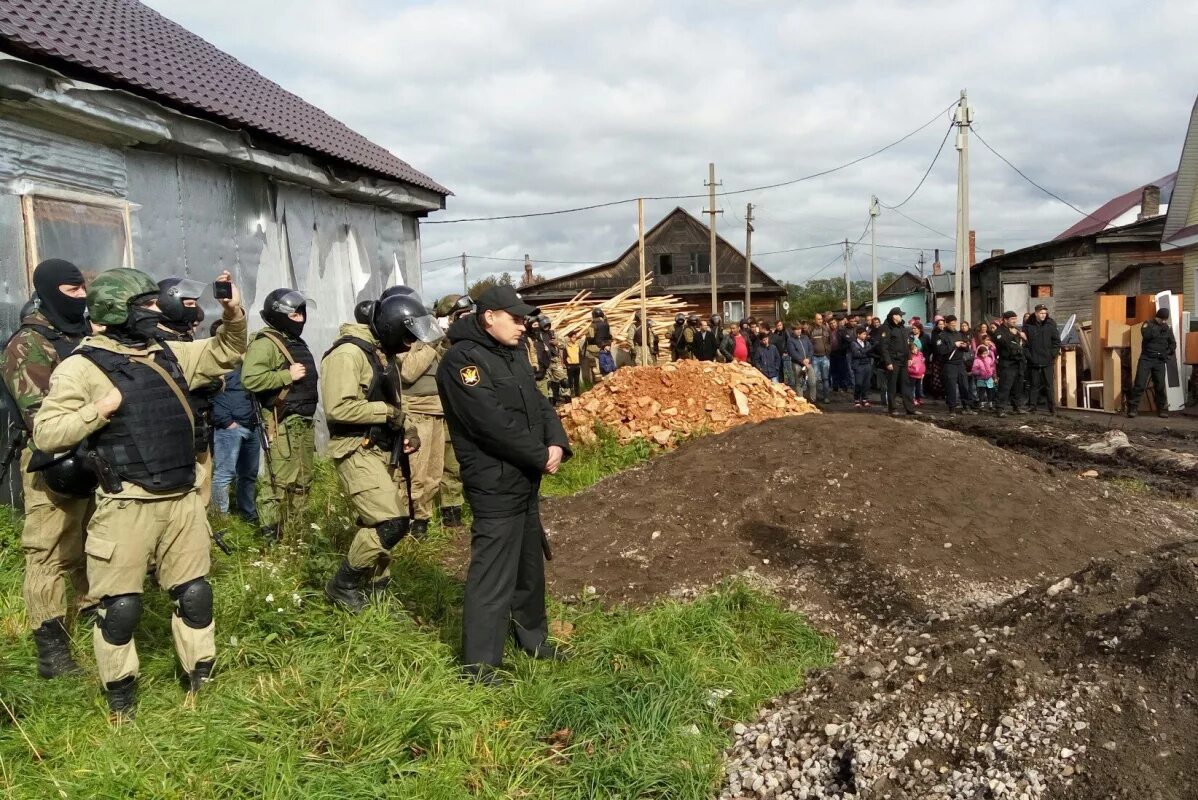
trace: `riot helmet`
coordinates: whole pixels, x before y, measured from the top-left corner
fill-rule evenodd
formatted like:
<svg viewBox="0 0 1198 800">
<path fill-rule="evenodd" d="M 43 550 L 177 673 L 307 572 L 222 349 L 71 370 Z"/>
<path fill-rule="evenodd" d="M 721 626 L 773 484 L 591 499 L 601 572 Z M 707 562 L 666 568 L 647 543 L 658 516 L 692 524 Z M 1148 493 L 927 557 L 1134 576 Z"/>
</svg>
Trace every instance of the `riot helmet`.
<svg viewBox="0 0 1198 800">
<path fill-rule="evenodd" d="M 449 311 L 449 318 L 454 321 L 462 316 L 475 312 L 475 304 L 473 299 L 468 295 L 463 295 L 455 301 Z"/>
<path fill-rule="evenodd" d="M 266 296 L 261 314 L 264 321 L 270 326 L 297 340 L 301 335 L 306 322 L 306 300 L 302 293 L 288 288 L 279 288 L 271 292 Z M 303 319 L 298 322 L 290 318 L 290 314 L 299 314 Z"/>
<path fill-rule="evenodd" d="M 676 326 L 680 326 L 686 323 L 686 314 L 680 312 L 675 315 L 674 321 Z"/>
<path fill-rule="evenodd" d="M 371 300 L 364 300 L 357 303 L 354 308 L 354 318 L 356 323 L 366 325 L 370 325 L 373 315 L 376 302 Z"/>
<path fill-rule="evenodd" d="M 392 356 L 405 352 L 418 341 L 428 344 L 437 343 L 444 335 L 435 319 L 414 294 L 395 294 L 378 302 L 375 307 L 371 323 L 371 329 L 385 352 Z"/>
<path fill-rule="evenodd" d="M 159 282 L 158 304 L 164 320 L 163 325 L 180 334 L 191 334 L 194 326 L 203 320 L 203 311 L 197 304 L 205 288 L 205 284 L 186 278 L 170 277 Z M 193 305 L 188 305 L 186 301 L 192 301 Z"/>
<path fill-rule="evenodd" d="M 552 328 L 552 321 L 546 314 L 540 314 L 537 318 L 540 328 L 544 331 L 550 331 Z"/>
</svg>

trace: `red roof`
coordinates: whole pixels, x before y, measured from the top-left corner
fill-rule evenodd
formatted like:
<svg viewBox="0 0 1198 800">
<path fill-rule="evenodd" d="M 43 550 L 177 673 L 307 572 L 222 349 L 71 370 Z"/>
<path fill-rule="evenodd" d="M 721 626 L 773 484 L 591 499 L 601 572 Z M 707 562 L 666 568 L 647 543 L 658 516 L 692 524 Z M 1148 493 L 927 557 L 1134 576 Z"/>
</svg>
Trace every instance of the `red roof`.
<svg viewBox="0 0 1198 800">
<path fill-rule="evenodd" d="M 1178 174 L 1174 172 L 1158 180 L 1132 190 L 1109 201 L 1090 215 L 1085 217 L 1055 238 L 1061 240 L 1079 236 L 1085 236 L 1100 232 L 1111 226 L 1115 220 L 1132 209 L 1140 206 L 1144 189 L 1150 185 L 1156 185 L 1161 191 L 1161 204 L 1168 204 Z"/>
<path fill-rule="evenodd" d="M 181 110 L 268 135 L 291 145 L 444 195 L 450 191 L 387 151 L 201 38 L 135 0 L 0 0 L 0 49 L 95 83 L 120 88 Z"/>
</svg>

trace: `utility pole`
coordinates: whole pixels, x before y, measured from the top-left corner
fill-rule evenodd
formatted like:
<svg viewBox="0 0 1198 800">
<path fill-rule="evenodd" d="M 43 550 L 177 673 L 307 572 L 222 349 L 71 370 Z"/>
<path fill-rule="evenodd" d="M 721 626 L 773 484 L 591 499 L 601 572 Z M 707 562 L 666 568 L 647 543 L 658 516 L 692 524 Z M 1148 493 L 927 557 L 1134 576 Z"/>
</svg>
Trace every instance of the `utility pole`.
<svg viewBox="0 0 1198 800">
<path fill-rule="evenodd" d="M 715 181 L 715 162 L 709 162 L 709 179 L 704 185 L 709 188 L 709 208 L 702 212 L 710 216 L 709 233 L 710 242 L 709 259 L 709 269 L 711 285 L 711 314 L 720 314 L 717 285 L 717 248 L 716 215 L 723 212 L 715 207 L 716 187 L 723 184 Z"/>
<path fill-rule="evenodd" d="M 958 177 L 957 216 L 954 292 L 955 312 L 960 319 L 968 319 L 971 314 L 971 280 L 968 253 L 969 225 L 968 130 L 973 118 L 972 110 L 968 104 L 967 93 L 963 88 L 955 114 L 955 123 L 958 129 L 955 146 L 959 154 Z"/>
<path fill-rule="evenodd" d="M 643 198 L 638 198 L 637 204 L 638 218 L 638 243 L 640 286 L 640 336 L 641 346 L 638 353 L 640 357 L 639 361 L 641 366 L 647 366 L 649 362 L 649 355 L 650 349 L 647 331 L 648 325 L 645 250 L 644 203 Z"/>
<path fill-rule="evenodd" d="M 850 262 L 850 249 L 847 237 L 844 241 L 843 261 L 844 260 L 846 288 L 846 316 L 851 313 L 851 283 L 849 266 Z"/>
<path fill-rule="evenodd" d="M 753 204 L 748 202 L 746 213 L 746 239 L 745 262 L 745 306 L 744 313 L 746 317 L 751 316 L 751 284 L 752 280 L 751 255 L 751 239 L 754 229 L 752 225 L 752 216 Z"/>
<path fill-rule="evenodd" d="M 467 260 L 467 256 L 464 251 L 461 255 L 461 263 L 463 278 L 464 295 L 469 293 Z"/>
<path fill-rule="evenodd" d="M 871 196 L 870 210 L 871 228 L 871 308 L 874 315 L 876 315 L 878 300 L 877 268 L 876 259 L 876 220 L 880 213 L 879 202 L 877 196 Z"/>
<path fill-rule="evenodd" d="M 918 273 L 921 280 L 925 277 L 925 257 L 923 251 L 920 251 L 918 262 Z"/>
</svg>

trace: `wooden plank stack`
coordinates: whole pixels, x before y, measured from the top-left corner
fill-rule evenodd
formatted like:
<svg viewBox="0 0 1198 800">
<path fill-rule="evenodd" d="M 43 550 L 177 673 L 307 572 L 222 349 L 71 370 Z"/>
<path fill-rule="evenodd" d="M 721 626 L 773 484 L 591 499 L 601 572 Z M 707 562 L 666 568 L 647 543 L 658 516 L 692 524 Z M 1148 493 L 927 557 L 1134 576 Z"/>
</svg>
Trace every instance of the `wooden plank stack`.
<svg viewBox="0 0 1198 800">
<path fill-rule="evenodd" d="M 640 298 L 641 282 L 637 281 L 634 285 L 605 301 L 597 302 L 590 300 L 590 291 L 581 291 L 569 301 L 542 305 L 540 310 L 552 319 L 555 331 L 564 339 L 570 332 L 584 333 L 591 322 L 591 310 L 597 307 L 605 312 L 613 337 L 617 343 L 627 343 L 624 334 L 631 326 L 635 312 L 641 308 Z M 673 326 L 675 314 L 686 311 L 686 302 L 669 294 L 648 297 L 646 303 L 649 320 L 658 339 L 667 337 Z M 646 289 L 652 284 L 653 278 L 651 273 L 644 281 Z"/>
</svg>

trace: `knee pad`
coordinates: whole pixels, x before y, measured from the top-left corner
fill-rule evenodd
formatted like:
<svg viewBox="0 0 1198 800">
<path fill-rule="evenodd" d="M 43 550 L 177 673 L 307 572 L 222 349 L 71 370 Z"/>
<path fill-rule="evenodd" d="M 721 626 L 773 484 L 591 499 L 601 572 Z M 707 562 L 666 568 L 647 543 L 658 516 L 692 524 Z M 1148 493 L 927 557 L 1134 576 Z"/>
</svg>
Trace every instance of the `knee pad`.
<svg viewBox="0 0 1198 800">
<path fill-rule="evenodd" d="M 390 550 L 407 534 L 411 520 L 406 517 L 387 519 L 376 526 L 376 532 L 383 547 Z"/>
<path fill-rule="evenodd" d="M 142 605 L 139 593 L 104 597 L 99 604 L 102 610 L 99 619 L 99 627 L 104 640 L 111 645 L 120 646 L 128 644 L 132 639 L 142 613 Z"/>
<path fill-rule="evenodd" d="M 211 586 L 205 578 L 198 578 L 175 587 L 169 591 L 176 606 L 176 613 L 187 626 L 196 629 L 204 629 L 213 622 L 213 598 Z"/>
</svg>

